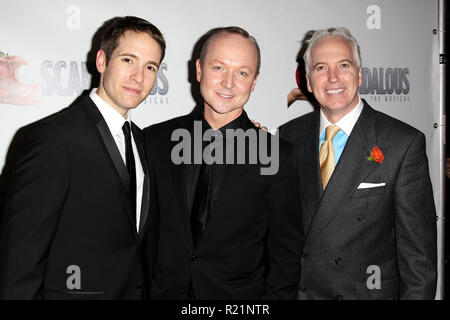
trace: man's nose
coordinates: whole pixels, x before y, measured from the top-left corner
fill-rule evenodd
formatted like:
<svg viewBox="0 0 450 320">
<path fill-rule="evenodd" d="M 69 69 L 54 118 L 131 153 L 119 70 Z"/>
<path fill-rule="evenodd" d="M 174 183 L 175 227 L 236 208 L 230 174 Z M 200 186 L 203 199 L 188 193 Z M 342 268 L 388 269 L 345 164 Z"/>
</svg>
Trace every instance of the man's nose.
<svg viewBox="0 0 450 320">
<path fill-rule="evenodd" d="M 338 73 L 336 68 L 332 67 L 328 69 L 328 78 L 330 82 L 336 82 L 338 79 L 339 78 Z"/>
<path fill-rule="evenodd" d="M 234 85 L 234 74 L 231 72 L 226 72 L 223 77 L 222 84 L 224 87 L 229 89 L 233 87 Z"/>
<path fill-rule="evenodd" d="M 132 78 L 135 82 L 140 83 L 143 81 L 144 77 L 145 68 L 136 68 L 133 70 L 132 77 Z"/>
</svg>

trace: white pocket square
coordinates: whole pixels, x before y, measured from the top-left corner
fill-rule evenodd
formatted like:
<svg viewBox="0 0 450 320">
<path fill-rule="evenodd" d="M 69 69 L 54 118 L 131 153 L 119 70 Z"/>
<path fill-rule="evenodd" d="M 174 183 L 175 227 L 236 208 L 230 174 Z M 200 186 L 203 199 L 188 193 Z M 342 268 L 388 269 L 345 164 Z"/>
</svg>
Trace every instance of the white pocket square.
<svg viewBox="0 0 450 320">
<path fill-rule="evenodd" d="M 386 185 L 385 183 L 360 183 L 360 184 L 357 189 L 364 189 L 371 188 L 382 187 Z"/>
</svg>

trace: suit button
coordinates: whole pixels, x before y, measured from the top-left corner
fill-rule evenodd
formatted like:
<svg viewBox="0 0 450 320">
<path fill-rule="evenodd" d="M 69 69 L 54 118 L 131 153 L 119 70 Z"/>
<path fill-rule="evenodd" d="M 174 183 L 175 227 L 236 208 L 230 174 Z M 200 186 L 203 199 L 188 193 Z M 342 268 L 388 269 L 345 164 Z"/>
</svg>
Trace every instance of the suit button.
<svg viewBox="0 0 450 320">
<path fill-rule="evenodd" d="M 136 285 L 136 289 L 141 289 L 142 287 L 142 283 L 140 282 Z"/>
<path fill-rule="evenodd" d="M 187 292 L 186 288 L 185 287 L 181 287 L 181 292 L 182 294 L 186 294 Z"/>
<path fill-rule="evenodd" d="M 341 295 L 337 295 L 336 299 L 339 300 L 343 300 L 343 296 Z"/>
<path fill-rule="evenodd" d="M 191 259 L 192 262 L 194 263 L 198 263 L 198 257 L 196 256 L 192 256 Z"/>
<path fill-rule="evenodd" d="M 306 252 L 305 254 L 304 252 L 302 255 L 302 258 L 306 258 L 307 256 Z"/>
<path fill-rule="evenodd" d="M 342 259 L 340 258 L 336 258 L 335 261 L 336 265 L 340 265 L 342 263 Z"/>
<path fill-rule="evenodd" d="M 306 288 L 303 286 L 302 285 L 299 289 L 299 291 L 304 292 L 306 291 Z"/>
<path fill-rule="evenodd" d="M 357 218 L 357 219 L 359 222 L 363 222 L 365 218 L 364 215 L 359 215 Z"/>
</svg>

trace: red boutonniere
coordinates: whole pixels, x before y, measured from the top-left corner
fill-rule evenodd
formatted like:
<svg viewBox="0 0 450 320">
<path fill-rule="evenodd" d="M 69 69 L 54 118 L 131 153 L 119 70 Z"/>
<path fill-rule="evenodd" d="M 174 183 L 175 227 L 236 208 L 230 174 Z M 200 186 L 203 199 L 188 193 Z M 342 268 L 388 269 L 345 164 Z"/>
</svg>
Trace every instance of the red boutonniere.
<svg viewBox="0 0 450 320">
<path fill-rule="evenodd" d="M 370 156 L 366 159 L 368 160 L 377 162 L 381 164 L 383 162 L 384 158 L 384 156 L 382 152 L 379 148 L 380 147 L 376 146 L 372 148 Z"/>
</svg>

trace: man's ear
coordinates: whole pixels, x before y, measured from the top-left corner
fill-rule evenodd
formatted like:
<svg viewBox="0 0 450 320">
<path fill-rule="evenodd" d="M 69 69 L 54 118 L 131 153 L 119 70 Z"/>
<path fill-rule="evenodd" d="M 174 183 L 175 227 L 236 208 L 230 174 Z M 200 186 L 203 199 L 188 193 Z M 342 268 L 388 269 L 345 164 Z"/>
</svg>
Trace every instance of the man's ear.
<svg viewBox="0 0 450 320">
<path fill-rule="evenodd" d="M 358 87 L 360 87 L 362 84 L 362 68 L 359 68 L 358 77 L 359 75 L 359 80 L 358 84 L 359 83 Z"/>
<path fill-rule="evenodd" d="M 308 75 L 306 75 L 307 84 L 307 88 L 310 93 L 312 93 L 312 88 L 310 84 L 310 80 Z"/>
<path fill-rule="evenodd" d="M 252 93 L 253 92 L 258 78 L 259 76 L 259 74 L 258 74 L 253 81 L 251 89 Z"/>
<path fill-rule="evenodd" d="M 202 75 L 202 70 L 201 66 L 200 59 L 197 59 L 196 62 L 196 79 L 199 83 L 201 81 Z"/>
<path fill-rule="evenodd" d="M 99 73 L 101 74 L 105 71 L 106 67 L 106 56 L 105 52 L 101 49 L 100 48 L 97 52 L 96 59 L 96 66 Z"/>
</svg>

